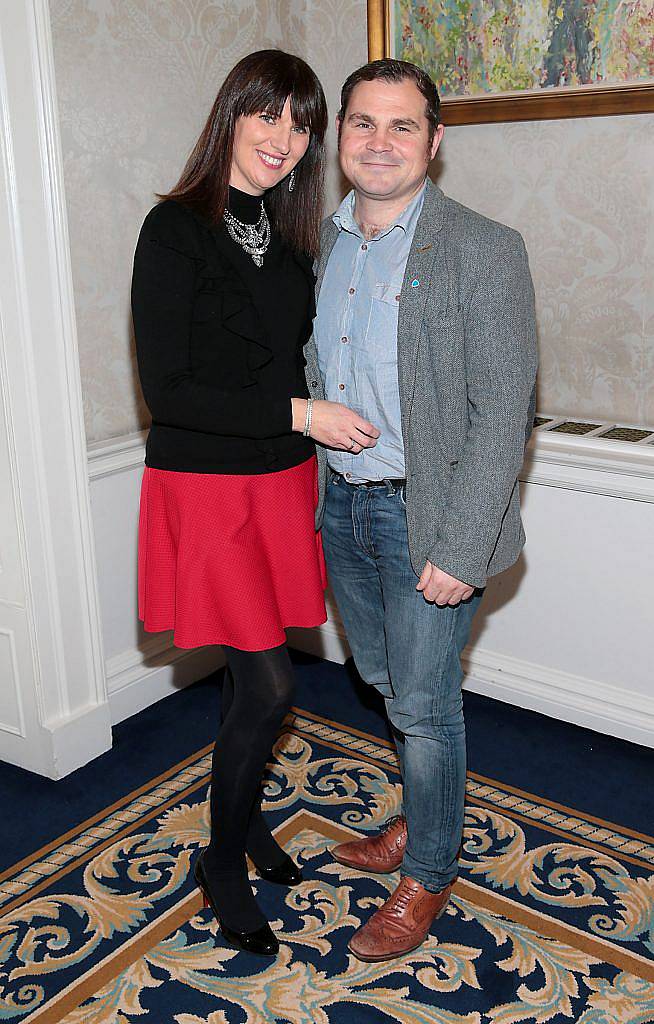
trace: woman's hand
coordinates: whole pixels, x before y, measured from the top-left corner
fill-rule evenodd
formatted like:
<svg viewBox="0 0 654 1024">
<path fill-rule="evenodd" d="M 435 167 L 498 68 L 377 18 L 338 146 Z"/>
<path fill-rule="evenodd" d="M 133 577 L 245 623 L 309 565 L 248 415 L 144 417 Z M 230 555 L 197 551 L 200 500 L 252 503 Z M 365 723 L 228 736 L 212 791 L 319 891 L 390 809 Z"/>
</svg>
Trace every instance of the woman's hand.
<svg viewBox="0 0 654 1024">
<path fill-rule="evenodd" d="M 343 404 L 316 399 L 313 403 L 310 436 L 315 440 L 328 447 L 352 452 L 357 455 L 365 448 L 375 447 L 381 432 L 369 422 Z M 293 430 L 297 432 L 303 432 L 306 417 L 307 399 L 292 398 Z"/>
</svg>

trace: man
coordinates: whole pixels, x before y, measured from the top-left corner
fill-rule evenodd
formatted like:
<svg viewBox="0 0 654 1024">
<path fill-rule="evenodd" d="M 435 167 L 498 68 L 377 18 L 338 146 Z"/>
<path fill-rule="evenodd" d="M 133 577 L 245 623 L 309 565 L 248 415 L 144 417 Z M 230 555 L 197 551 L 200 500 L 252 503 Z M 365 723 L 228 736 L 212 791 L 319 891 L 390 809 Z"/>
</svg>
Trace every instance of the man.
<svg viewBox="0 0 654 1024">
<path fill-rule="evenodd" d="M 426 177 L 443 136 L 437 91 L 429 76 L 411 64 L 385 58 L 353 72 L 343 87 L 338 122 L 340 165 L 353 190 L 323 226 L 314 337 L 308 348 L 307 378 L 313 397 L 344 403 L 381 431 L 378 440 L 357 430 L 346 450 L 322 450 L 323 475 L 319 510 L 330 579 L 360 676 L 381 691 L 397 746 L 403 781 L 403 813 L 389 820 L 379 835 L 336 846 L 332 855 L 342 863 L 375 873 L 401 869 L 401 881 L 392 896 L 353 936 L 348 948 L 362 961 L 379 961 L 399 956 L 421 944 L 434 920 L 444 912 L 456 874 L 464 810 L 465 748 L 460 659 L 486 580 L 513 565 L 524 542 L 517 479 L 533 420 L 537 357 L 533 289 L 522 237 L 445 197 Z"/>
</svg>

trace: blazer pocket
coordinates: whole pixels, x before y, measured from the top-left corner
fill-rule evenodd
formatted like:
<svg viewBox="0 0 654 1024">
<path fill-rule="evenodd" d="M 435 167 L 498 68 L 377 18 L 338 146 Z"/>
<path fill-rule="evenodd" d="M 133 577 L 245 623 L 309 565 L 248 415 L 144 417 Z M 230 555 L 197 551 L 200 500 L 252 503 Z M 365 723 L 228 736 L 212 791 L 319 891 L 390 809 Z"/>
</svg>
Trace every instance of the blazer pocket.
<svg viewBox="0 0 654 1024">
<path fill-rule="evenodd" d="M 426 318 L 429 331 L 432 336 L 445 335 L 450 336 L 463 335 L 464 325 L 464 307 L 451 305 L 445 308 L 433 309 L 427 309 Z"/>
</svg>

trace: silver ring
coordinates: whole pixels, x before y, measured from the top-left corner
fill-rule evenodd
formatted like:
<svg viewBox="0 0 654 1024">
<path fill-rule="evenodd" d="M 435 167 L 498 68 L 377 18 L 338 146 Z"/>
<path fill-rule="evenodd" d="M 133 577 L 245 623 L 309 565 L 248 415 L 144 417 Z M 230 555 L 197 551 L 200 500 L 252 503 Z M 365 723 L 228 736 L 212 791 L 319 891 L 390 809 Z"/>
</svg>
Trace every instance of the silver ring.
<svg viewBox="0 0 654 1024">
<path fill-rule="evenodd" d="M 351 439 L 351 443 L 348 449 L 350 451 L 352 451 L 354 447 L 357 442 L 353 439 Z"/>
</svg>

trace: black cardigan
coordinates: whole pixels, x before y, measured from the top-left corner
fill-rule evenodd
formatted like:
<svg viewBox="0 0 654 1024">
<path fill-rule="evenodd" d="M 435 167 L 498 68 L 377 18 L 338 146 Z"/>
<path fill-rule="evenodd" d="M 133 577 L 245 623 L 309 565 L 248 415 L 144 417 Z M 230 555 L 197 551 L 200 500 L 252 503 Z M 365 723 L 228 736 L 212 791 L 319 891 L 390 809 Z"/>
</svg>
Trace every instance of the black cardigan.
<svg viewBox="0 0 654 1024">
<path fill-rule="evenodd" d="M 132 287 L 132 307 L 140 381 L 153 420 L 146 447 L 146 465 L 162 469 L 206 473 L 256 474 L 285 469 L 305 461 L 314 452 L 313 442 L 292 431 L 291 397 L 307 397 L 302 350 L 312 331 L 314 276 L 309 258 L 293 255 L 274 232 L 261 269 L 256 267 L 249 256 L 230 238 L 223 224 L 216 228 L 186 206 L 171 200 L 156 205 L 145 219 L 135 251 Z M 271 294 L 278 298 L 271 308 Z"/>
</svg>

